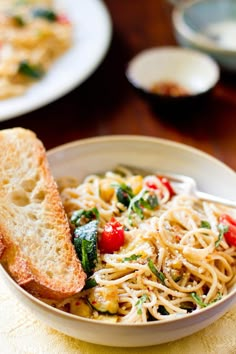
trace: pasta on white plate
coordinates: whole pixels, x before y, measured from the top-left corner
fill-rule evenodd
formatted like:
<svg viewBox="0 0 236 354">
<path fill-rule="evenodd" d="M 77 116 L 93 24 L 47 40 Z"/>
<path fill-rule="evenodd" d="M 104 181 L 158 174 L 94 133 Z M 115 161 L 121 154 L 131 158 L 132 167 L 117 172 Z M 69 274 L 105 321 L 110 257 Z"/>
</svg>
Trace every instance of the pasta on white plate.
<svg viewBox="0 0 236 354">
<path fill-rule="evenodd" d="M 15 96 L 22 95 L 32 84 L 43 77 L 57 58 L 70 48 L 72 43 L 72 26 L 69 20 L 64 13 L 60 13 L 54 8 L 54 4 L 52 0 L 2 0 L 0 7 L 0 36 L 1 40 L 0 47 L 0 99 L 4 99 Z"/>
<path fill-rule="evenodd" d="M 156 175 L 135 175 L 126 168 L 120 167 L 103 175 L 90 175 L 77 185 L 74 179 L 60 179 L 58 183 L 63 203 L 71 224 L 74 246 L 88 277 L 85 287 L 82 292 L 60 303 L 50 302 L 53 306 L 80 316 L 98 320 L 125 323 L 145 323 L 151 321 L 176 318 L 212 305 L 226 295 L 235 282 L 236 238 L 236 216 L 235 211 L 220 205 L 204 202 L 186 194 L 177 194 L 167 178 Z"/>
</svg>

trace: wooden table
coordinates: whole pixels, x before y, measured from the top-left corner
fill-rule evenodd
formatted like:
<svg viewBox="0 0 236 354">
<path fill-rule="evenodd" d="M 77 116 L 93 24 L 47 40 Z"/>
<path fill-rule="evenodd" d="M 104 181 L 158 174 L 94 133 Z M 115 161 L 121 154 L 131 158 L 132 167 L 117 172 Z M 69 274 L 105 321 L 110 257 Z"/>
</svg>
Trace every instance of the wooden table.
<svg viewBox="0 0 236 354">
<path fill-rule="evenodd" d="M 222 76 L 212 95 L 198 111 L 189 111 L 184 120 L 181 114 L 176 114 L 174 122 L 167 119 L 164 115 L 154 112 L 148 103 L 141 98 L 130 86 L 125 77 L 125 68 L 127 63 L 135 54 L 144 49 L 155 46 L 176 45 L 170 18 L 170 7 L 165 0 L 122 0 L 118 1 L 110 0 L 105 0 L 113 21 L 113 36 L 110 48 L 104 61 L 92 76 L 79 87 L 62 98 L 34 112 L 0 123 L 0 129 L 16 126 L 20 126 L 34 130 L 48 149 L 73 140 L 96 136 L 115 134 L 139 134 L 170 139 L 196 147 L 220 159 L 234 169 L 236 168 L 236 78 Z"/>
</svg>

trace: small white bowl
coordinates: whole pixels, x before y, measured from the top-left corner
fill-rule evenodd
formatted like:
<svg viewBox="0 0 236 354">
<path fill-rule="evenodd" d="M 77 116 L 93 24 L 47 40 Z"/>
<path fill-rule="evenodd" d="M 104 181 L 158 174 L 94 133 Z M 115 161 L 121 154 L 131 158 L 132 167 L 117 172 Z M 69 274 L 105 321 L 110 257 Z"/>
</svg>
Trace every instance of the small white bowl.
<svg viewBox="0 0 236 354">
<path fill-rule="evenodd" d="M 236 2 L 231 0 L 193 0 L 195 1 L 182 2 L 174 8 L 172 19 L 176 38 L 179 44 L 185 47 L 190 47 L 206 53 L 212 56 L 220 64 L 222 68 L 228 71 L 236 71 Z"/>
<path fill-rule="evenodd" d="M 200 189 L 227 198 L 236 199 L 236 177 L 235 172 L 214 158 L 200 151 L 182 144 L 156 138 L 137 136 L 108 136 L 86 139 L 71 143 L 52 150 L 48 153 L 49 162 L 55 178 L 70 175 L 82 179 L 88 174 L 110 169 L 121 163 L 149 169 L 163 169 L 163 165 L 166 171 L 185 174 L 195 178 Z M 29 294 L 13 281 L 0 265 L 0 270 L 4 277 L 6 283 L 16 297 L 40 319 L 53 328 L 78 339 L 96 344 L 121 347 L 128 347 L 149 346 L 172 341 L 192 334 L 211 324 L 223 315 L 236 301 L 236 286 L 232 288 L 227 296 L 212 305 L 201 310 L 177 319 L 156 321 L 145 324 L 134 324 L 108 323 L 84 318 L 63 312 L 44 303 Z"/>
<path fill-rule="evenodd" d="M 155 103 L 160 104 L 176 104 L 186 102 L 194 98 L 198 98 L 210 92 L 219 80 L 220 74 L 219 68 L 216 62 L 208 56 L 198 51 L 177 47 L 161 47 L 146 49 L 134 57 L 128 64 L 126 72 L 126 76 L 131 84 L 144 95 Z M 162 92 L 152 88 L 156 85 L 166 85 L 167 89 Z M 173 90 L 171 88 L 172 84 Z"/>
</svg>

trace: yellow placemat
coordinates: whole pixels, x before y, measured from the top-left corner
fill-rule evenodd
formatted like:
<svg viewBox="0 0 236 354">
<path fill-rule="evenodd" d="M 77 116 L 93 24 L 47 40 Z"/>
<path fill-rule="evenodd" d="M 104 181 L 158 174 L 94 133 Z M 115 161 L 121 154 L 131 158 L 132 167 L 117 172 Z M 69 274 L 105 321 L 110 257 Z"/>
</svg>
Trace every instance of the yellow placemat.
<svg viewBox="0 0 236 354">
<path fill-rule="evenodd" d="M 152 347 L 128 348 L 114 348 L 87 343 L 67 336 L 52 329 L 40 321 L 17 300 L 8 289 L 4 283 L 4 279 L 0 276 L 0 353 L 3 354 L 98 354 L 138 354 L 142 353 L 151 354 L 229 354 L 236 354 L 236 306 L 224 316 L 212 325 L 201 331 L 193 335 L 177 341 Z"/>
</svg>

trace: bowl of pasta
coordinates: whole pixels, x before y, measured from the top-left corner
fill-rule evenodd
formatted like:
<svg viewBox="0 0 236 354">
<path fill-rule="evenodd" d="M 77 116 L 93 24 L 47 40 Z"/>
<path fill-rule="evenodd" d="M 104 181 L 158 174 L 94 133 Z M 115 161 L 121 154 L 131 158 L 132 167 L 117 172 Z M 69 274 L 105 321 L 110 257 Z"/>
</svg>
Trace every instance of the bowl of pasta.
<svg viewBox="0 0 236 354">
<path fill-rule="evenodd" d="M 8 285 L 25 305 L 50 326 L 70 336 L 92 343 L 110 346 L 125 347 L 149 346 L 172 341 L 192 334 L 206 327 L 224 315 L 236 301 L 235 271 L 236 249 L 236 210 L 223 205 L 201 200 L 185 190 L 177 191 L 174 184 L 163 175 L 163 171 L 186 175 L 194 178 L 200 190 L 225 198 L 236 199 L 236 177 L 234 171 L 210 155 L 188 146 L 163 139 L 141 136 L 117 135 L 80 140 L 56 148 L 48 152 L 49 165 L 57 181 L 63 204 L 70 223 L 73 242 L 87 276 L 86 285 L 80 293 L 62 301 L 38 299 L 21 288 L 1 269 Z"/>
</svg>

